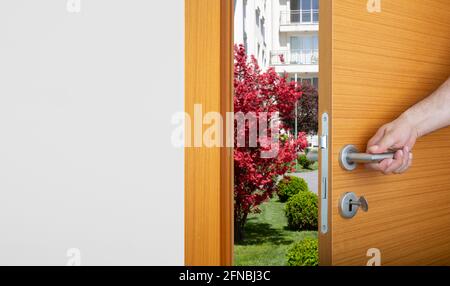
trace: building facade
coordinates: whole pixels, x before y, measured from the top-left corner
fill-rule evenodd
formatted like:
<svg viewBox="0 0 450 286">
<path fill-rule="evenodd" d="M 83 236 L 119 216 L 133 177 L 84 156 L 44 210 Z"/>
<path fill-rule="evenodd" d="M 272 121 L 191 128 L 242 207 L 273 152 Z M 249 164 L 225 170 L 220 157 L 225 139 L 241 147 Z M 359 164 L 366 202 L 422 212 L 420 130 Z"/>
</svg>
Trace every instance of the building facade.
<svg viewBox="0 0 450 286">
<path fill-rule="evenodd" d="M 277 72 L 282 73 L 287 72 L 290 79 L 306 84 L 310 84 L 318 88 L 319 43 L 318 39 L 319 23 L 319 0 L 235 0 L 235 43 L 244 44 L 249 55 L 254 55 L 262 68 L 274 67 Z"/>
<path fill-rule="evenodd" d="M 267 68 L 270 63 L 270 52 L 272 48 L 272 34 L 271 27 L 273 26 L 272 17 L 272 2 L 275 0 L 235 0 L 234 38 L 235 44 L 244 44 L 248 55 L 252 55 L 256 57 L 260 66 L 263 68 Z"/>
</svg>

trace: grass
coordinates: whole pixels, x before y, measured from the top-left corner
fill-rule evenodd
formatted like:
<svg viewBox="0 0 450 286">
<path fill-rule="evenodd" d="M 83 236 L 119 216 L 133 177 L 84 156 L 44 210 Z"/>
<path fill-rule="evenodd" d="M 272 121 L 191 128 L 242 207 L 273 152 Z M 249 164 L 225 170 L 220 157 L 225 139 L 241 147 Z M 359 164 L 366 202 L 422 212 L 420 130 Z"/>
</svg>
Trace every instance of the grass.
<svg viewBox="0 0 450 286">
<path fill-rule="evenodd" d="M 313 163 L 315 164 L 309 165 L 311 166 L 307 169 L 301 168 L 303 167 L 299 164 L 296 165 L 295 170 L 296 173 L 304 173 L 311 172 L 319 169 L 319 163 L 317 162 Z"/>
<path fill-rule="evenodd" d="M 276 197 L 261 206 L 261 213 L 250 215 L 245 228 L 245 239 L 241 242 L 235 244 L 234 256 L 235 256 L 234 266 L 282 266 L 286 265 L 286 253 L 289 247 L 294 243 L 308 237 L 317 237 L 317 232 L 313 231 L 305 231 L 303 232 L 291 231 L 286 228 L 287 224 L 287 220 L 284 214 L 284 209 L 285 203 L 280 203 Z"/>
</svg>

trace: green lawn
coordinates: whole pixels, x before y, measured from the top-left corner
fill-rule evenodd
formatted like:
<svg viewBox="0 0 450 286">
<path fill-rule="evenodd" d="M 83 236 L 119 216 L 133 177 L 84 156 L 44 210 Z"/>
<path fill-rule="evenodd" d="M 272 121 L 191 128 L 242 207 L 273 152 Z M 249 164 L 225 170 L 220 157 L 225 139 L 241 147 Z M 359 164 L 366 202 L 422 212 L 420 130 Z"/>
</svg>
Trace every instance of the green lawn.
<svg viewBox="0 0 450 286">
<path fill-rule="evenodd" d="M 298 163 L 295 168 L 297 170 L 294 172 L 299 173 L 305 173 L 313 171 L 318 170 L 319 166 L 319 164 L 320 163 L 316 162 L 310 166 L 309 169 L 303 169 Z"/>
<path fill-rule="evenodd" d="M 280 203 L 276 197 L 261 206 L 262 213 L 258 214 L 254 214 L 250 215 L 245 229 L 245 238 L 243 242 L 235 244 L 234 256 L 235 256 L 234 266 L 282 266 L 286 265 L 286 253 L 288 248 L 294 243 L 301 240 L 306 237 L 317 237 L 317 232 L 313 231 L 306 231 L 302 232 L 290 231 L 286 229 L 287 221 L 284 212 L 285 203 Z"/>
</svg>

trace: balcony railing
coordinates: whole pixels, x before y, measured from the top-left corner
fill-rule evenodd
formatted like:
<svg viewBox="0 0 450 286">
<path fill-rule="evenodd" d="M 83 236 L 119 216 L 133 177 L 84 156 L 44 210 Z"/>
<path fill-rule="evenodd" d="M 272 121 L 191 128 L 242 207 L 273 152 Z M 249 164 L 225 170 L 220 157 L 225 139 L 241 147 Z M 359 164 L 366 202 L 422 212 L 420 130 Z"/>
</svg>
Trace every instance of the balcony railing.
<svg viewBox="0 0 450 286">
<path fill-rule="evenodd" d="M 282 11 L 281 14 L 280 21 L 281 25 L 289 25 L 310 24 L 315 24 L 319 23 L 319 10 L 317 9 L 310 9 L 306 10 L 300 10 Z"/>
<path fill-rule="evenodd" d="M 319 62 L 319 49 L 301 49 L 303 50 L 298 50 L 276 51 L 271 51 L 270 56 L 270 61 L 271 65 L 317 65 Z"/>
</svg>

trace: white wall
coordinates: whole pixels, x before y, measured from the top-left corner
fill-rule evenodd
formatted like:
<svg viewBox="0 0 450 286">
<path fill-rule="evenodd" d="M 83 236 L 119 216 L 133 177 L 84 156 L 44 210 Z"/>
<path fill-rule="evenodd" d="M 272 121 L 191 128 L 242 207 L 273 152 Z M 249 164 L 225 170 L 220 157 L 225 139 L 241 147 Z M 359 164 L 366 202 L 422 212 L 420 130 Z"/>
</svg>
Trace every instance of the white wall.
<svg viewBox="0 0 450 286">
<path fill-rule="evenodd" d="M 0 3 L 0 265 L 64 265 L 78 256 L 67 257 L 67 250 L 73 248 L 80 249 L 82 265 L 183 265 L 184 225 L 183 150 L 171 147 L 171 116 L 178 111 L 183 111 L 184 43 L 184 1 L 112 0 L 82 0 L 81 13 L 67 13 L 65 0 L 5 0 Z"/>
</svg>

